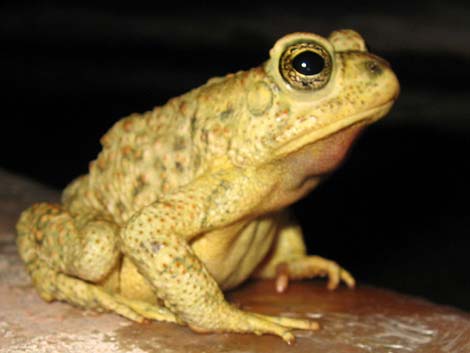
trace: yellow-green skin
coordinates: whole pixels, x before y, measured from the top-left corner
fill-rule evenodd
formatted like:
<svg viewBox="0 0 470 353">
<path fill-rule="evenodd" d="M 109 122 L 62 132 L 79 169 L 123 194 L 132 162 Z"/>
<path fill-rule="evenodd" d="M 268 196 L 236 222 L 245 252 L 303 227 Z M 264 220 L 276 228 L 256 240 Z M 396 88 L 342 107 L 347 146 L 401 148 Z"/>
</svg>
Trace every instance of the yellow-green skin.
<svg viewBox="0 0 470 353">
<path fill-rule="evenodd" d="M 63 300 L 82 307 L 116 312 L 135 321 L 150 319 L 186 324 L 198 332 L 243 332 L 280 335 L 287 342 L 294 341 L 291 329 L 317 329 L 317 323 L 308 320 L 266 316 L 242 311 L 226 303 L 221 290 L 236 286 L 251 276 L 270 278 L 278 276 L 277 287 L 280 292 L 286 288 L 288 278 L 306 278 L 322 275 L 329 275 L 329 288 L 334 289 L 341 280 L 352 288 L 354 280 L 350 274 L 335 263 L 317 256 L 307 256 L 300 228 L 289 218 L 285 208 L 306 194 L 337 166 L 362 127 L 386 114 L 399 93 L 398 81 L 386 62 L 367 52 L 363 39 L 353 30 L 334 31 L 327 39 L 311 33 L 294 33 L 280 39 L 271 50 L 270 59 L 260 67 L 210 80 L 204 85 L 144 114 L 134 114 L 117 122 L 102 139 L 103 150 L 90 165 L 89 174 L 78 178 L 66 188 L 60 205 L 43 203 L 34 205 L 22 214 L 17 226 L 19 252 L 41 297 L 48 301 Z M 331 55 L 333 67 L 327 86 L 313 91 L 296 90 L 285 81 L 279 72 L 280 55 L 289 44 L 305 39 L 319 42 Z"/>
</svg>

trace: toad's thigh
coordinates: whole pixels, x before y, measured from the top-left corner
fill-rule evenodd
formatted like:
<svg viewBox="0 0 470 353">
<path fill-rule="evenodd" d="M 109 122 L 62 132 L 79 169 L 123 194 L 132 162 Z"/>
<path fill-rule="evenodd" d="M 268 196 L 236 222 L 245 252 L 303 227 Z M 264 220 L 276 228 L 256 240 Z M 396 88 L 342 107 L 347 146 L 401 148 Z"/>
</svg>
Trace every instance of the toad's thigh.
<svg viewBox="0 0 470 353">
<path fill-rule="evenodd" d="M 65 210 L 59 205 L 43 203 L 34 205 L 23 213 L 17 225 L 18 235 L 17 243 L 20 254 L 26 264 L 33 262 L 40 261 L 55 271 L 93 282 L 98 282 L 104 279 L 116 265 L 119 257 L 119 251 L 117 240 L 118 226 L 111 222 L 94 217 L 78 226 L 76 220 Z"/>
</svg>

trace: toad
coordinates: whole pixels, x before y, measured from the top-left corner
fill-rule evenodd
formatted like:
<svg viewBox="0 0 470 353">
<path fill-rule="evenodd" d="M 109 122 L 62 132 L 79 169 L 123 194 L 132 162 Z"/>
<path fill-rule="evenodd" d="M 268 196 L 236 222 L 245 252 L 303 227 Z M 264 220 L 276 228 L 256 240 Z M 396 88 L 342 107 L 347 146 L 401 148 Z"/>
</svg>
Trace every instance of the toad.
<svg viewBox="0 0 470 353">
<path fill-rule="evenodd" d="M 277 291 L 284 291 L 289 280 L 328 275 L 328 288 L 335 289 L 341 281 L 351 288 L 356 283 L 350 273 L 333 261 L 307 254 L 300 227 L 288 214 L 287 207 L 306 195 L 340 164 L 351 145 L 362 129 L 387 114 L 398 96 L 399 82 L 386 61 L 368 52 L 363 38 L 353 30 L 334 31 L 328 38 L 309 33 L 292 33 L 278 40 L 270 51 L 270 58 L 261 65 L 250 70 L 211 79 L 204 85 L 169 101 L 164 105 L 142 114 L 133 114 L 117 122 L 102 138 L 102 150 L 95 161 L 90 163 L 89 173 L 74 180 L 64 191 L 61 204 L 38 203 L 23 212 L 17 224 L 17 245 L 22 259 L 40 296 L 47 301 L 60 300 L 85 308 L 114 312 L 134 321 L 155 320 L 187 325 L 197 332 L 232 332 L 277 335 L 289 343 L 294 341 L 293 329 L 315 330 L 319 325 L 312 320 L 263 315 L 241 310 L 224 300 L 223 291 L 235 287 L 250 278 L 276 278 Z"/>
</svg>

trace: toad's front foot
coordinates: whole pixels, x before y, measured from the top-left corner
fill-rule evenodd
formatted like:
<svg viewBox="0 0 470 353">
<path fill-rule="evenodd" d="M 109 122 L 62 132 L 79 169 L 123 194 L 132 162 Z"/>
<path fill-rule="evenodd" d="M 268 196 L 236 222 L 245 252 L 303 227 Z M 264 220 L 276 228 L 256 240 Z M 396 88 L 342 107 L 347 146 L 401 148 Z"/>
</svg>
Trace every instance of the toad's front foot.
<svg viewBox="0 0 470 353">
<path fill-rule="evenodd" d="M 333 261 L 317 256 L 306 256 L 304 257 L 281 263 L 277 266 L 276 273 L 276 288 L 277 292 L 284 292 L 287 288 L 289 279 L 299 279 L 328 276 L 329 278 L 327 288 L 331 290 L 336 289 L 342 280 L 349 288 L 355 288 L 355 281 L 352 275 L 346 270 Z"/>
</svg>

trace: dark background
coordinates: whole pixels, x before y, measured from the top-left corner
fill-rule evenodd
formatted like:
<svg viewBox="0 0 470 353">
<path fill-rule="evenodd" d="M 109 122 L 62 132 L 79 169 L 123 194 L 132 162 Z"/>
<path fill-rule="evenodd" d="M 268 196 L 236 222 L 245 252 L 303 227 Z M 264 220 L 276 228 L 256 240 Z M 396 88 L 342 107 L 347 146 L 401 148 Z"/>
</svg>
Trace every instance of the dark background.
<svg viewBox="0 0 470 353">
<path fill-rule="evenodd" d="M 3 2 L 0 6 L 0 81 L 3 87 L 1 106 L 1 167 L 30 177 L 57 188 L 63 188 L 72 178 L 87 171 L 88 162 L 99 152 L 99 137 L 119 118 L 133 112 L 142 112 L 203 83 L 210 77 L 256 66 L 267 58 L 268 50 L 277 38 L 292 31 L 310 31 L 325 35 L 337 28 L 354 28 L 365 37 L 373 52 L 389 59 L 402 84 L 402 95 L 389 116 L 370 128 L 358 141 L 345 164 L 331 178 L 293 208 L 304 228 L 310 251 L 335 259 L 353 272 L 361 282 L 423 296 L 437 302 L 470 309 L 469 165 L 470 137 L 470 8 L 465 1 L 402 1 L 369 3 L 364 1 L 218 2 L 165 3 L 165 9 L 160 2 L 83 1 Z"/>
</svg>

